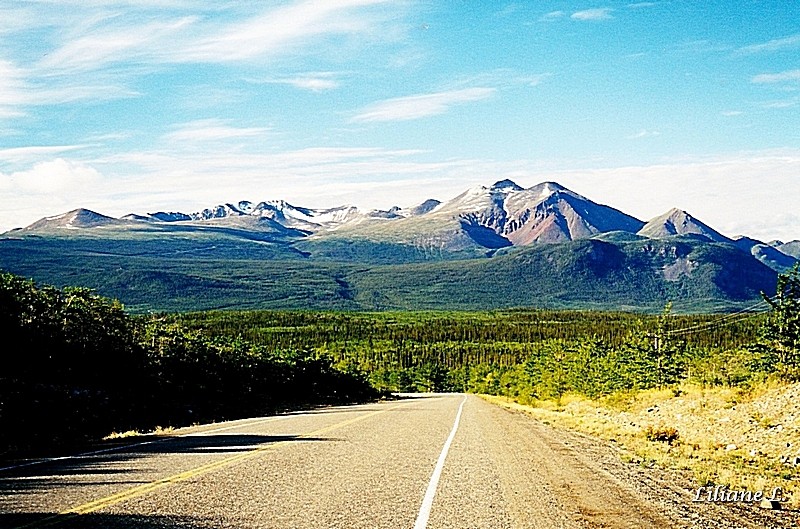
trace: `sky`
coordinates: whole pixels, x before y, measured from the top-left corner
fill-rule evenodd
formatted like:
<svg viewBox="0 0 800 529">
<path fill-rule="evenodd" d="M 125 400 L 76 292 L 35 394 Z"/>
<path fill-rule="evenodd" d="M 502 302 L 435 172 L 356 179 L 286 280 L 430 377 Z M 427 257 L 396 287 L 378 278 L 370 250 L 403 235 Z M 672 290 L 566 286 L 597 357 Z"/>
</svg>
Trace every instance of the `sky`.
<svg viewBox="0 0 800 529">
<path fill-rule="evenodd" d="M 800 240 L 800 6 L 793 0 L 671 0 L 615 2 L 432 0 L 189 1 L 185 0 L 17 0 L 0 3 L 0 232 L 82 206 L 112 216 L 160 211 L 194 211 L 225 202 L 282 199 L 304 207 L 329 207 L 350 204 L 366 209 L 413 205 L 431 197 L 446 201 L 470 187 L 509 178 L 526 187 L 553 180 L 591 199 L 647 220 L 677 206 L 729 236 L 744 234 L 765 240 Z"/>
</svg>

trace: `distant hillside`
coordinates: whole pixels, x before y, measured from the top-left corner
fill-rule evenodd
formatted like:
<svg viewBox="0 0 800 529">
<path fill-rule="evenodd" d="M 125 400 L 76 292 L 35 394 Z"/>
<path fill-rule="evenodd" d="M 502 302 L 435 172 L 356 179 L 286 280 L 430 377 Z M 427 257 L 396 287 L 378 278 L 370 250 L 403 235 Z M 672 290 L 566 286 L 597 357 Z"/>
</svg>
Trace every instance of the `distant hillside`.
<svg viewBox="0 0 800 529">
<path fill-rule="evenodd" d="M 350 205 L 319 210 L 293 205 L 281 200 L 224 204 L 192 213 L 166 212 L 127 215 L 119 220 L 84 209 L 46 218 L 0 236 L 0 268 L 56 285 L 82 284 L 122 301 L 133 311 L 180 311 L 222 308 L 408 309 L 482 309 L 516 307 L 597 308 L 656 311 L 672 300 L 677 311 L 727 310 L 751 305 L 775 287 L 777 273 L 795 264 L 796 241 L 764 243 L 743 236 L 733 241 L 680 209 L 674 209 L 646 223 L 615 209 L 592 201 L 551 181 L 525 189 L 507 179 L 488 186 L 472 187 L 448 201 L 428 200 L 417 206 L 362 212 Z"/>
</svg>

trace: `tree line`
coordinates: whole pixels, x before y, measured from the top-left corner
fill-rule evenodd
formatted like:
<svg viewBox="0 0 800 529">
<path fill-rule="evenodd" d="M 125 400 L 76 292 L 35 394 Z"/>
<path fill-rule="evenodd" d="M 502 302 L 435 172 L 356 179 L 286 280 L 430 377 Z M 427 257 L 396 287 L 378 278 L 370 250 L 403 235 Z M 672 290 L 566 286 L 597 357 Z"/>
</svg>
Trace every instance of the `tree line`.
<svg viewBox="0 0 800 529">
<path fill-rule="evenodd" d="M 121 431 L 180 425 L 263 414 L 288 406 L 361 401 L 374 398 L 378 394 L 359 373 L 336 369 L 330 357 L 301 346 L 276 350 L 236 337 L 210 336 L 164 318 L 130 317 L 118 301 L 106 299 L 85 288 L 56 288 L 0 272 L 0 332 L 4 342 L 0 380 L 0 454 L 67 445 Z"/>
<path fill-rule="evenodd" d="M 283 311 L 217 312 L 192 313 L 169 316 L 185 325 L 207 334 L 245 337 L 271 350 L 301 343 L 330 355 L 340 367 L 352 373 L 364 372 L 376 388 L 394 391 L 468 391 L 507 395 L 522 399 L 557 398 L 568 392 L 595 397 L 615 392 L 667 386 L 686 380 L 705 385 L 748 385 L 771 376 L 792 379 L 799 378 L 800 359 L 797 342 L 800 295 L 797 268 L 780 276 L 776 296 L 765 296 L 766 311 L 710 315 L 673 315 L 668 305 L 660 316 L 619 312 L 520 310 L 481 312 L 384 312 L 376 313 Z"/>
</svg>

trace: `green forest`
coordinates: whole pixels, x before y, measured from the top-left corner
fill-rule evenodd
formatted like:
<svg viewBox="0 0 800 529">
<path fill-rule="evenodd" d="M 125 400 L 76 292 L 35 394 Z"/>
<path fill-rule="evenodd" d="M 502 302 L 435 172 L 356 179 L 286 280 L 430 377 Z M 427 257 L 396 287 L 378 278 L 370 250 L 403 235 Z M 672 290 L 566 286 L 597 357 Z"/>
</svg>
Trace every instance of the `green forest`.
<svg viewBox="0 0 800 529">
<path fill-rule="evenodd" d="M 144 430 L 265 414 L 289 407 L 372 400 L 379 395 L 362 376 L 336 369 L 328 356 L 298 347 L 275 350 L 244 340 L 221 335 L 209 336 L 163 318 L 130 317 L 119 302 L 98 296 L 89 289 L 42 286 L 5 272 L 0 276 L 0 329 L 5 343 L 0 374 L 0 455 L 44 450 L 102 438 L 113 431 Z"/>
<path fill-rule="evenodd" d="M 748 385 L 773 377 L 796 380 L 800 371 L 800 273 L 797 267 L 779 277 L 777 290 L 749 311 L 710 315 L 673 315 L 668 304 L 660 316 L 619 312 L 520 310 L 465 312 L 221 311 L 191 313 L 130 315 L 118 301 L 104 298 L 85 288 L 55 288 L 6 273 L 0 274 L 0 326 L 6 345 L 0 377 L 0 454 L 17 453 L 97 439 L 113 431 L 140 430 L 264 414 L 294 406 L 367 401 L 392 392 L 462 391 L 511 396 L 522 402 L 538 399 L 557 399 L 570 392 L 596 397 L 617 392 L 668 386 L 687 380 L 702 385 Z"/>
<path fill-rule="evenodd" d="M 747 385 L 772 377 L 795 378 L 798 359 L 785 351 L 798 351 L 798 274 L 796 269 L 780 277 L 777 295 L 768 296 L 751 311 L 723 314 L 673 315 L 667 305 L 661 315 L 638 314 L 625 312 L 520 310 L 477 312 L 381 312 L 221 311 L 169 315 L 168 319 L 209 336 L 227 336 L 248 340 L 274 351 L 301 346 L 333 358 L 338 368 L 367 377 L 375 388 L 386 391 L 461 391 L 510 396 L 522 402 L 533 399 L 557 398 L 566 393 L 579 393 L 593 398 L 615 392 L 667 386 L 686 380 L 703 385 Z M 794 333 L 794 342 L 779 346 L 782 337 Z"/>
</svg>

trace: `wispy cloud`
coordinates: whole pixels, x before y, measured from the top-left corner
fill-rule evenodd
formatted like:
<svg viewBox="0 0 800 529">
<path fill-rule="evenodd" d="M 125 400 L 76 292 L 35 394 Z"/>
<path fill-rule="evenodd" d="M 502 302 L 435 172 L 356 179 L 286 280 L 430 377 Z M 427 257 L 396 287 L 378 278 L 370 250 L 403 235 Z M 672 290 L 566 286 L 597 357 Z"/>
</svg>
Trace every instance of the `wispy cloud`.
<svg viewBox="0 0 800 529">
<path fill-rule="evenodd" d="M 198 21 L 198 17 L 186 17 L 167 22 L 152 22 L 134 27 L 117 27 L 94 32 L 70 41 L 43 59 L 39 66 L 47 71 L 85 71 L 99 69 L 106 65 L 122 61 L 128 62 L 142 60 L 152 61 L 155 55 L 161 54 L 158 50 L 170 50 L 175 44 L 175 37 L 183 32 Z"/>
<path fill-rule="evenodd" d="M 265 81 L 252 81 L 256 83 L 281 84 L 289 85 L 299 89 L 320 92 L 336 89 L 341 85 L 340 81 L 336 78 L 336 74 L 332 72 L 314 72 L 298 75 L 273 79 L 269 79 Z"/>
<path fill-rule="evenodd" d="M 24 72 L 10 61 L 0 60 L 0 117 L 13 117 L 21 115 L 20 105 L 28 101 L 30 97 L 28 93 Z"/>
<path fill-rule="evenodd" d="M 752 83 L 761 84 L 769 84 L 780 83 L 790 81 L 800 81 L 800 69 L 796 70 L 791 70 L 778 73 L 768 74 L 761 74 L 754 76 L 751 80 Z"/>
<path fill-rule="evenodd" d="M 468 76 L 459 79 L 451 86 L 447 88 L 455 89 L 464 87 L 485 86 L 490 86 L 500 90 L 510 88 L 521 86 L 526 86 L 533 87 L 538 86 L 553 77 L 553 73 L 549 72 L 537 73 L 526 73 L 510 68 L 499 68 Z"/>
<path fill-rule="evenodd" d="M 655 2 L 638 2 L 636 3 L 632 3 L 627 5 L 628 8 L 633 9 L 638 9 L 656 6 L 658 4 Z"/>
<path fill-rule="evenodd" d="M 582 21 L 590 21 L 607 20 L 613 18 L 611 14 L 612 10 L 611 8 L 594 8 L 575 12 L 569 17 L 572 19 Z"/>
<path fill-rule="evenodd" d="M 658 130 L 653 130 L 641 129 L 640 131 L 634 134 L 627 136 L 626 139 L 637 139 L 660 136 L 661 134 Z"/>
<path fill-rule="evenodd" d="M 742 47 L 737 50 L 737 54 L 746 55 L 761 53 L 766 52 L 771 52 L 798 47 L 800 47 L 800 34 L 797 34 L 772 40 L 764 43 L 754 44 Z"/>
<path fill-rule="evenodd" d="M 85 82 L 69 78 L 36 78 L 36 71 L 21 68 L 10 61 L 0 59 L 0 117 L 17 117 L 25 115 L 27 107 L 42 105 L 51 105 L 84 101 L 100 101 L 133 97 L 139 94 L 134 91 L 111 82 L 103 83 L 104 75 Z"/>
<path fill-rule="evenodd" d="M 182 2 L 169 6 L 162 2 L 103 2 L 81 5 L 83 17 L 62 25 L 63 43 L 40 62 L 39 68 L 50 72 L 91 71 L 113 64 L 124 64 L 227 63 L 266 57 L 277 57 L 302 52 L 313 41 L 332 36 L 366 36 L 379 40 L 391 38 L 390 28 L 403 27 L 396 23 L 399 7 L 387 0 L 338 0 L 334 2 L 315 0 L 295 0 L 278 7 L 267 7 L 243 17 L 243 9 L 227 6 L 210 8 Z M 110 15 L 110 8 L 123 6 L 131 9 L 129 17 Z M 208 12 L 229 10 L 232 17 L 208 16 Z M 200 14 L 179 16 L 188 9 Z M 167 11 L 171 7 L 179 10 Z"/>
<path fill-rule="evenodd" d="M 400 121 L 412 120 L 445 113 L 454 105 L 486 99 L 490 97 L 496 92 L 496 88 L 476 87 L 442 92 L 409 96 L 389 99 L 375 103 L 366 107 L 358 114 L 352 118 L 350 122 L 367 122 Z"/>
<path fill-rule="evenodd" d="M 377 28 L 387 15 L 384 11 L 369 10 L 370 7 L 388 3 L 388 0 L 341 0 L 334 2 L 307 0 L 272 9 L 243 22 L 235 23 L 204 36 L 172 53 L 172 59 L 181 62 L 231 62 L 282 54 L 296 50 L 300 44 L 307 44 L 310 39 L 336 35 L 359 35 L 371 34 L 377 37 L 380 33 Z"/>
<path fill-rule="evenodd" d="M 82 149 L 87 147 L 87 145 L 58 145 L 56 146 L 31 146 L 12 148 L 0 149 L 0 161 L 17 163 L 22 162 L 27 162 L 39 160 L 44 157 L 49 157 L 71 151 Z"/>
<path fill-rule="evenodd" d="M 545 22 L 554 21 L 562 18 L 566 16 L 566 12 L 559 10 L 557 11 L 553 11 L 542 15 L 539 20 Z"/>
<path fill-rule="evenodd" d="M 669 49 L 678 53 L 700 54 L 704 54 L 725 52 L 729 52 L 731 49 L 730 45 L 722 44 L 705 39 L 695 39 L 697 40 L 686 41 L 676 44 Z"/>
<path fill-rule="evenodd" d="M 172 142 L 215 142 L 236 139 L 259 137 L 264 135 L 270 131 L 266 128 L 250 127 L 234 127 L 227 124 L 223 120 L 215 119 L 207 119 L 205 120 L 198 120 L 182 124 L 176 127 L 176 130 L 165 135 L 163 139 Z"/>
<path fill-rule="evenodd" d="M 496 14 L 496 16 L 501 17 L 511 16 L 515 14 L 520 11 L 521 7 L 518 3 L 510 3 L 499 10 Z"/>
<path fill-rule="evenodd" d="M 721 115 L 727 117 L 732 117 L 742 115 L 743 113 L 742 111 L 734 110 L 729 110 L 727 111 L 723 111 L 722 110 Z"/>
<path fill-rule="evenodd" d="M 780 109 L 793 108 L 798 105 L 798 101 L 795 99 L 789 99 L 785 100 L 780 100 L 763 103 L 763 108 L 774 109 Z"/>
</svg>

